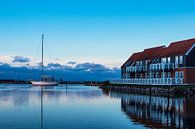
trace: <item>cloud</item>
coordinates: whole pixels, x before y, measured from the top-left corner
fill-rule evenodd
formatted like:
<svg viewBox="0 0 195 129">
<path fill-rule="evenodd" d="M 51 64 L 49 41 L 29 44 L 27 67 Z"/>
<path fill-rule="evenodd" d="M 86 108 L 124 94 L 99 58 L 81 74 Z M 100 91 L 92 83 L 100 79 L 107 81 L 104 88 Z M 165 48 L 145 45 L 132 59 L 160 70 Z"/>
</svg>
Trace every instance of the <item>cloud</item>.
<svg viewBox="0 0 195 129">
<path fill-rule="evenodd" d="M 30 61 L 30 59 L 26 57 L 18 56 L 14 56 L 13 59 L 13 61 L 11 62 L 16 63 L 26 63 Z"/>
<path fill-rule="evenodd" d="M 110 68 L 106 68 L 104 65 L 91 63 L 84 63 L 76 65 L 77 70 L 78 69 L 85 70 L 91 69 L 92 70 L 107 70 Z"/>
<path fill-rule="evenodd" d="M 52 67 L 55 68 L 60 68 L 62 65 L 58 63 L 50 63 L 46 66 L 50 68 Z"/>
<path fill-rule="evenodd" d="M 66 64 L 74 65 L 78 62 L 72 61 L 70 61 Z"/>
<path fill-rule="evenodd" d="M 57 80 L 62 79 L 61 78 L 66 81 L 101 81 L 120 78 L 120 69 L 116 68 L 113 69 L 105 66 L 101 64 L 89 63 L 84 63 L 76 64 L 76 66 L 75 67 L 71 67 L 69 66 L 56 63 L 49 63 L 48 65 L 44 67 L 44 74 L 50 75 L 55 77 L 56 79 Z M 15 67 L 5 63 L 1 63 L 0 61 L 0 68 L 1 70 L 0 75 L 0 79 L 7 79 L 26 80 L 39 79 L 40 77 L 40 72 L 41 74 L 39 67 L 31 67 L 27 66 L 19 67 Z"/>
<path fill-rule="evenodd" d="M 70 67 L 65 65 L 62 65 L 58 63 L 49 63 L 45 68 L 47 69 L 51 69 L 55 70 L 60 69 L 61 70 L 66 69 L 70 69 Z"/>
</svg>

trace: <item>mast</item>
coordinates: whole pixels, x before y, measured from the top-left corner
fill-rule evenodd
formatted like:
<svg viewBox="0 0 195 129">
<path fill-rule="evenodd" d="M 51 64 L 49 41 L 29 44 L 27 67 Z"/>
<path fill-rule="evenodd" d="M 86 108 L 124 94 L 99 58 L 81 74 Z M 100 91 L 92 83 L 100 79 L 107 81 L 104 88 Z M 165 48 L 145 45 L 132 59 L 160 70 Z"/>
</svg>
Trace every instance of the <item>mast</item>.
<svg viewBox="0 0 195 129">
<path fill-rule="evenodd" d="M 43 42 L 44 38 L 44 34 L 42 34 L 42 54 L 41 67 L 41 76 L 43 76 L 43 68 L 44 64 L 43 61 L 44 55 L 44 51 L 43 46 L 44 48 Z"/>
</svg>

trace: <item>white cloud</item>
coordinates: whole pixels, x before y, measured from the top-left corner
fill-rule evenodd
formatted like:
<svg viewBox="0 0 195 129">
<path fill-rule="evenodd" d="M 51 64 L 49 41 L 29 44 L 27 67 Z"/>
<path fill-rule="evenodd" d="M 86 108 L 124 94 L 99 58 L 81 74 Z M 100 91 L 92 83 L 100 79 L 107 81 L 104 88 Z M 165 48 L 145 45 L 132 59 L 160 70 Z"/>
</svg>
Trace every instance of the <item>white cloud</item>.
<svg viewBox="0 0 195 129">
<path fill-rule="evenodd" d="M 90 63 L 101 64 L 111 68 L 117 67 L 120 68 L 124 61 L 124 59 L 119 59 L 115 57 L 85 57 L 79 56 L 81 57 L 63 57 L 53 58 L 53 59 L 45 57 L 44 60 L 44 65 L 46 65 L 50 63 L 58 63 L 62 65 L 66 65 L 65 64 L 71 67 L 77 66 L 75 65 L 77 64 L 89 62 Z M 0 55 L 0 62 L 7 63 L 13 66 L 22 66 L 27 64 L 23 63 L 25 64 L 17 63 L 13 63 L 13 57 L 17 56 L 19 55 Z M 24 57 L 29 58 L 30 61 L 28 63 L 29 66 L 36 66 L 41 62 L 41 58 L 39 57 L 40 58 L 30 56 L 26 56 Z M 73 64 L 68 62 L 76 62 Z"/>
</svg>

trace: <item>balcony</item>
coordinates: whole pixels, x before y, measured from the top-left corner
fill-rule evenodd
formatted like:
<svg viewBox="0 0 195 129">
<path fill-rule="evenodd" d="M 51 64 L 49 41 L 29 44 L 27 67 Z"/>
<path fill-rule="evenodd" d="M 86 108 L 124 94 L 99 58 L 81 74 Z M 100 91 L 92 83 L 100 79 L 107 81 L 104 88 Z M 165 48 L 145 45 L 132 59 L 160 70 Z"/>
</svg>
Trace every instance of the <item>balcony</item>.
<svg viewBox="0 0 195 129">
<path fill-rule="evenodd" d="M 130 78 L 130 74 L 126 74 L 128 73 L 124 74 L 123 73 L 123 78 L 128 79 Z"/>
<path fill-rule="evenodd" d="M 147 67 L 145 66 L 138 66 L 138 71 L 141 72 L 148 70 L 147 69 Z"/>
<path fill-rule="evenodd" d="M 144 85 L 182 85 L 183 83 L 183 79 L 181 78 L 176 78 L 178 79 L 174 78 L 163 78 L 165 79 L 161 78 L 136 78 L 132 79 L 125 79 L 110 81 L 111 84 L 129 84 Z"/>
<path fill-rule="evenodd" d="M 174 63 L 158 63 L 156 64 L 150 64 L 150 69 L 151 71 L 155 71 L 168 70 L 173 70 L 174 68 Z"/>
<path fill-rule="evenodd" d="M 126 68 L 126 72 L 132 72 L 130 73 L 137 72 L 142 72 L 147 70 L 147 67 L 145 66 L 131 66 Z"/>
</svg>

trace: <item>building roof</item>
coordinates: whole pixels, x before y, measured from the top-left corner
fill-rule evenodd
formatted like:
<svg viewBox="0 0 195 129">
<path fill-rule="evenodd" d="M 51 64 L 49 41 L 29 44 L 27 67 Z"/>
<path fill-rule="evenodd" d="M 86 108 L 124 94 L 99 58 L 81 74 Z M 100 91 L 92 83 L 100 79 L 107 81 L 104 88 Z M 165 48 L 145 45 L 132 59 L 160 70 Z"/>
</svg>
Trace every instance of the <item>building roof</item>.
<svg viewBox="0 0 195 129">
<path fill-rule="evenodd" d="M 121 67 L 123 67 L 129 62 L 134 62 L 144 60 L 150 60 L 154 58 L 158 58 L 156 57 L 160 56 L 161 52 L 164 50 L 165 46 L 158 46 L 160 47 L 156 47 L 145 49 L 144 51 L 136 53 L 133 53 L 129 58 Z"/>
<path fill-rule="evenodd" d="M 131 55 L 130 60 L 135 62 L 136 61 L 137 61 L 142 58 L 142 56 L 143 52 L 140 52 L 132 54 L 132 57 Z"/>
<path fill-rule="evenodd" d="M 133 62 L 138 61 L 136 60 L 140 58 L 138 57 L 141 57 L 142 52 L 136 52 L 138 53 L 133 53 L 128 59 L 121 67 L 123 67 L 129 62 Z"/>
<path fill-rule="evenodd" d="M 121 67 L 123 67 L 129 62 L 134 62 L 144 60 L 151 60 L 155 58 L 166 57 L 183 55 L 191 48 L 194 43 L 195 45 L 195 38 L 191 39 L 175 42 L 172 42 L 168 47 L 162 46 L 155 47 L 146 49 L 144 51 L 136 53 L 133 53 L 129 58 Z"/>
<path fill-rule="evenodd" d="M 139 60 L 150 60 L 156 58 L 158 58 L 164 50 L 165 48 L 165 46 L 160 46 L 156 47 L 150 48 L 144 50 L 142 53 L 142 58 L 141 56 Z"/>
<path fill-rule="evenodd" d="M 159 57 L 163 50 L 164 50 L 165 46 L 159 46 L 157 47 L 156 47 L 144 49 L 144 51 L 137 53 L 132 54 L 132 56 L 130 58 L 131 61 L 135 61 L 148 60 Z"/>
<path fill-rule="evenodd" d="M 194 39 L 190 39 L 176 42 L 172 42 L 161 54 L 160 57 L 165 57 L 172 56 L 183 55 L 191 48 L 194 43 L 195 45 L 195 37 Z"/>
</svg>

